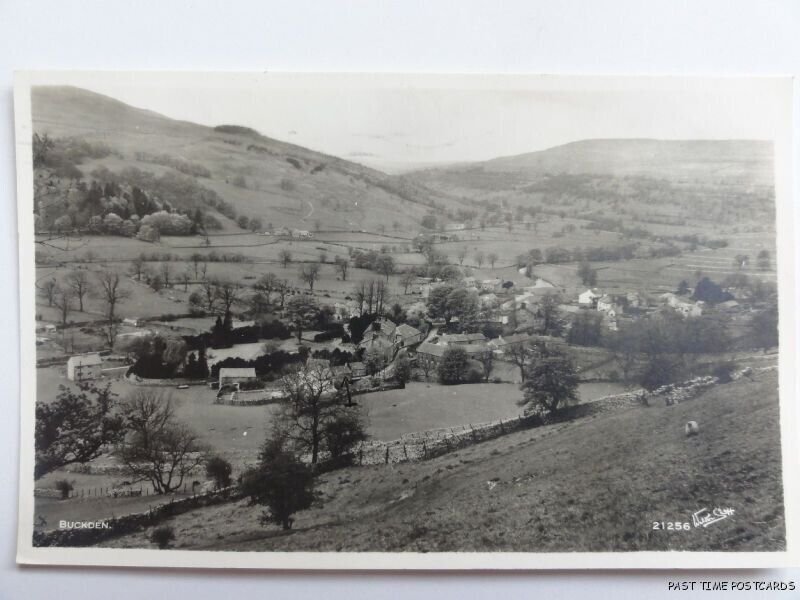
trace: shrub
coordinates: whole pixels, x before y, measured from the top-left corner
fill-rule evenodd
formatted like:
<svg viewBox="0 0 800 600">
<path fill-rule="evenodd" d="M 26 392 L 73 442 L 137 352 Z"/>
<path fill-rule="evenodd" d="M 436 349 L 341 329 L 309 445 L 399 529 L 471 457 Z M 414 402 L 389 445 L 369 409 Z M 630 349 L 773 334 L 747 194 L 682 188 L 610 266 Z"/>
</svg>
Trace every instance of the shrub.
<svg viewBox="0 0 800 600">
<path fill-rule="evenodd" d="M 290 451 L 285 448 L 284 439 L 269 439 L 262 450 L 259 465 L 245 472 L 240 479 L 240 491 L 254 504 L 266 505 L 269 509 L 269 513 L 264 513 L 260 520 L 262 524 L 277 523 L 285 530 L 291 529 L 294 520 L 291 516 L 296 512 L 310 507 L 314 499 L 314 476 L 310 467 L 304 463 Z"/>
<path fill-rule="evenodd" d="M 219 456 L 213 456 L 208 459 L 206 463 L 206 476 L 213 480 L 217 488 L 223 488 L 228 487 L 231 483 L 231 478 L 232 468 L 231 463 Z"/>
<path fill-rule="evenodd" d="M 167 525 L 163 525 L 153 530 L 150 536 L 150 541 L 158 546 L 159 549 L 166 549 L 171 542 L 175 540 L 175 535 L 173 527 Z"/>
<path fill-rule="evenodd" d="M 718 379 L 719 383 L 728 383 L 732 381 L 732 374 L 735 369 L 735 364 L 731 362 L 724 362 L 718 364 L 713 367 L 711 374 Z"/>
<path fill-rule="evenodd" d="M 74 488 L 71 482 L 65 479 L 62 479 L 55 482 L 55 487 L 61 494 L 61 499 L 68 499 L 70 493 Z"/>
</svg>

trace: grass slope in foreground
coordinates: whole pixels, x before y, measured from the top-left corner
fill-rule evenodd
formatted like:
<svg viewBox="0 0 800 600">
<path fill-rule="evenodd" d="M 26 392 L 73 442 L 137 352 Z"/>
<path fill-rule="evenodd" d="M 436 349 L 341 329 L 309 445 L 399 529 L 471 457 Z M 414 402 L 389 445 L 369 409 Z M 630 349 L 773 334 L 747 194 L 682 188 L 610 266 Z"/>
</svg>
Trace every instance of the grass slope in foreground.
<svg viewBox="0 0 800 600">
<path fill-rule="evenodd" d="M 756 381 L 743 380 L 715 387 L 697 399 L 675 406 L 642 407 L 509 435 L 426 462 L 385 467 L 353 468 L 326 474 L 317 482 L 322 504 L 296 514 L 295 529 L 287 533 L 257 525 L 261 507 L 250 507 L 245 501 L 197 510 L 171 519 L 178 549 L 263 551 L 577 551 L 691 550 L 746 551 L 781 550 L 785 545 L 776 372 L 756 374 Z M 731 506 L 736 515 L 708 526 L 684 531 L 654 531 L 652 521 L 690 521 L 693 511 Z M 149 530 L 105 543 L 117 547 L 150 547 Z M 699 421 L 700 436 L 686 438 L 683 425 L 689 420 Z"/>
</svg>

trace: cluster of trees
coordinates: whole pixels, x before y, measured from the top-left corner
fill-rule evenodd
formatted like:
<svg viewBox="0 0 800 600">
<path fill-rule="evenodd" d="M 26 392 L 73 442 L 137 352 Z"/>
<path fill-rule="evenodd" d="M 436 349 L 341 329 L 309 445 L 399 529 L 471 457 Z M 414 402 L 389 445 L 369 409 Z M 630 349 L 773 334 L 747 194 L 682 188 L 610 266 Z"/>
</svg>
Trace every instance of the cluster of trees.
<svg viewBox="0 0 800 600">
<path fill-rule="evenodd" d="M 136 152 L 134 156 L 137 161 L 161 165 L 170 167 L 186 175 L 204 178 L 211 178 L 211 171 L 202 165 L 188 161 L 184 159 L 166 154 L 151 154 L 143 152 Z"/>
<path fill-rule="evenodd" d="M 109 156 L 112 152 L 111 148 L 103 142 L 93 142 L 80 138 L 72 137 L 54 138 L 47 134 L 41 135 L 34 133 L 32 137 L 33 165 L 35 169 L 45 168 L 51 171 L 56 177 L 70 179 L 80 179 L 83 175 L 76 165 L 81 164 L 85 158 L 103 158 Z"/>
<path fill-rule="evenodd" d="M 698 355 L 721 353 L 730 350 L 729 322 L 726 317 L 714 315 L 684 318 L 673 312 L 662 312 L 621 326 L 619 331 L 608 334 L 604 343 L 614 352 L 621 367 L 623 380 L 627 382 L 635 382 L 650 390 L 687 377 L 695 368 Z"/>
<path fill-rule="evenodd" d="M 624 244 L 624 245 L 608 247 L 594 247 L 570 249 L 558 247 L 553 247 L 546 249 L 542 258 L 541 262 L 553 264 L 579 261 L 591 262 L 628 260 L 636 257 L 637 244 Z"/>
<path fill-rule="evenodd" d="M 258 376 L 265 380 L 274 381 L 289 367 L 301 365 L 306 361 L 309 352 L 307 347 L 301 346 L 296 354 L 265 346 L 263 354 L 254 359 L 250 360 L 237 357 L 230 357 L 216 363 L 210 368 L 210 375 L 212 379 L 218 378 L 219 368 L 254 368 Z"/>
<path fill-rule="evenodd" d="M 166 155 L 136 154 L 138 160 L 169 166 L 170 170 L 158 175 L 131 166 L 114 173 L 104 166 L 91 171 L 91 179 L 88 183 L 78 165 L 86 158 L 104 158 L 113 152 L 106 144 L 75 138 L 54 138 L 33 134 L 34 168 L 45 177 L 37 179 L 34 197 L 35 226 L 37 231 L 66 231 L 77 229 L 112 235 L 135 236 L 148 241 L 156 241 L 159 235 L 190 235 L 221 227 L 220 221 L 200 207 L 210 208 L 254 231 L 261 228 L 260 219 L 239 218 L 235 209 L 214 191 L 198 183 L 197 178 L 210 177 L 211 173 L 204 166 Z M 145 216 L 158 215 L 146 222 Z"/>
<path fill-rule="evenodd" d="M 360 281 L 354 288 L 352 294 L 353 299 L 357 305 L 360 316 L 376 314 L 382 314 L 385 307 L 389 306 L 390 295 L 389 288 L 386 282 L 382 280 Z"/>
<path fill-rule="evenodd" d="M 494 357 L 491 349 L 487 349 L 475 358 L 470 358 L 465 349 L 454 345 L 447 348 L 437 366 L 437 375 L 440 382 L 445 385 L 451 385 L 465 383 L 475 383 L 488 381 L 494 366 Z"/>
<path fill-rule="evenodd" d="M 445 284 L 432 289 L 429 294 L 427 301 L 427 309 L 429 317 L 434 320 L 443 319 L 447 325 L 453 318 L 457 318 L 459 323 L 463 327 L 473 323 L 477 320 L 479 309 L 479 303 L 477 294 L 464 288 Z"/>
<path fill-rule="evenodd" d="M 396 268 L 394 258 L 390 255 L 372 250 L 366 251 L 356 250 L 352 250 L 351 258 L 353 265 L 357 268 L 361 268 L 371 270 L 384 276 L 388 280 L 389 275 L 393 274 Z"/>
<path fill-rule="evenodd" d="M 96 297 L 101 304 L 103 316 L 103 334 L 109 349 L 113 349 L 118 330 L 117 307 L 130 296 L 129 290 L 122 286 L 122 279 L 119 274 L 113 271 L 101 271 L 91 278 L 87 271 L 76 270 L 69 273 L 61 284 L 54 277 L 44 281 L 38 288 L 39 295 L 47 302 L 48 306 L 57 307 L 62 325 L 66 325 L 71 312 L 76 308 L 80 311 L 84 311 L 84 301 L 89 296 Z"/>
<path fill-rule="evenodd" d="M 188 351 L 188 346 L 184 340 L 179 338 L 165 338 L 159 335 L 152 335 L 143 337 L 135 338 L 127 344 L 126 351 L 135 355 L 136 359 L 130 370 L 131 373 L 143 378 L 158 379 L 165 379 L 174 377 L 179 369 L 183 367 Z"/>
</svg>

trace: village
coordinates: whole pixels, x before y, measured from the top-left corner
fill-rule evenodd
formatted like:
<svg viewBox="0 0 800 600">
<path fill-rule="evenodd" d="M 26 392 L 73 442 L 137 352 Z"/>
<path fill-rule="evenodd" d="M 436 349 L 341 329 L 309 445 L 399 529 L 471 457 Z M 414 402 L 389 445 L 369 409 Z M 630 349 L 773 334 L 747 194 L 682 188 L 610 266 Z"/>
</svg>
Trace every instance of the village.
<svg viewBox="0 0 800 600">
<path fill-rule="evenodd" d="M 64 124 L 69 136 L 40 129 L 34 136 L 36 388 L 35 542 L 40 545 L 90 545 L 107 541 L 53 528 L 65 518 L 115 519 L 133 538 L 117 534 L 123 544 L 170 547 L 171 539 L 158 541 L 162 512 L 199 510 L 199 503 L 270 507 L 260 524 L 286 531 L 332 503 L 350 479 L 370 478 L 375 489 L 402 464 L 408 470 L 398 485 L 442 461 L 444 471 L 467 448 L 490 461 L 499 447 L 521 437 L 557 439 L 572 427 L 612 427 L 612 419 L 654 419 L 659 410 L 714 395 L 725 386 L 768 388 L 777 366 L 777 298 L 772 197 L 769 183 L 691 179 L 547 173 L 494 176 L 489 169 L 425 171 L 399 178 L 302 148 L 286 146 L 241 126 L 196 127 L 193 158 L 151 153 L 152 140 L 131 129 L 119 147 L 81 138 Z M 297 505 L 276 506 L 276 489 L 297 485 Z M 167 118 L 159 124 L 166 142 L 188 134 Z M 69 101 L 82 107 L 88 92 L 68 90 Z M 648 212 L 653 198 L 667 199 L 660 214 Z M 259 517 L 250 514 L 240 533 L 259 526 Z M 754 216 L 745 226 L 736 219 L 743 211 Z M 645 548 L 650 542 L 636 534 L 631 543 Z M 433 483 L 446 477 L 436 470 L 426 475 Z M 44 105 L 62 101 L 57 92 Z"/>
</svg>

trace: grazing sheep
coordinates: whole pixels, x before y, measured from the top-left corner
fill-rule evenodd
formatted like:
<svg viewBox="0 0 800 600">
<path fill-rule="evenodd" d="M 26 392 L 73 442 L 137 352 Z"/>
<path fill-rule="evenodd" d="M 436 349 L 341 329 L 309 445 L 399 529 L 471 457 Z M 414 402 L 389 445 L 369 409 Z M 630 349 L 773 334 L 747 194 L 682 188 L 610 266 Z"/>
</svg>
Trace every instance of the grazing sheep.
<svg viewBox="0 0 800 600">
<path fill-rule="evenodd" d="M 693 436 L 699 434 L 699 427 L 697 421 L 688 421 L 685 426 L 685 433 L 687 437 Z"/>
</svg>

